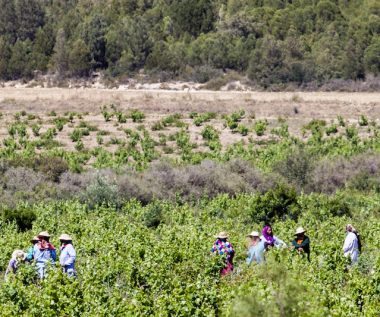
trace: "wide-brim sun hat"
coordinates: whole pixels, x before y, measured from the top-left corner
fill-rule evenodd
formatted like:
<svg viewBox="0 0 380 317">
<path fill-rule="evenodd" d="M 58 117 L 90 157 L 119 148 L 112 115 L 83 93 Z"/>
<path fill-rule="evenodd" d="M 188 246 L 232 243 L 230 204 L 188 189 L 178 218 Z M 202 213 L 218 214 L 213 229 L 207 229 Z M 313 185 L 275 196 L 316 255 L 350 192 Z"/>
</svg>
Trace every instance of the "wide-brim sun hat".
<svg viewBox="0 0 380 317">
<path fill-rule="evenodd" d="M 216 238 L 223 239 L 227 239 L 229 236 L 227 232 L 221 232 L 215 236 Z"/>
<path fill-rule="evenodd" d="M 302 227 L 298 227 L 296 230 L 295 235 L 301 234 L 306 232 L 306 230 Z"/>
<path fill-rule="evenodd" d="M 14 259 L 21 258 L 22 260 L 26 260 L 25 259 L 27 255 L 23 250 L 15 250 L 12 254 L 12 258 Z"/>
<path fill-rule="evenodd" d="M 59 238 L 59 240 L 66 241 L 72 241 L 71 235 L 70 237 L 68 234 L 61 234 Z"/>
<path fill-rule="evenodd" d="M 259 232 L 256 231 L 252 231 L 251 233 L 246 236 L 251 237 L 260 237 L 260 236 Z"/>
<path fill-rule="evenodd" d="M 38 236 L 34 236 L 30 241 L 33 242 L 37 241 L 37 243 L 40 239 L 39 240 Z"/>
<path fill-rule="evenodd" d="M 44 231 L 43 231 L 39 233 L 37 237 L 45 237 L 49 238 L 50 236 L 50 234 L 48 232 Z"/>
</svg>

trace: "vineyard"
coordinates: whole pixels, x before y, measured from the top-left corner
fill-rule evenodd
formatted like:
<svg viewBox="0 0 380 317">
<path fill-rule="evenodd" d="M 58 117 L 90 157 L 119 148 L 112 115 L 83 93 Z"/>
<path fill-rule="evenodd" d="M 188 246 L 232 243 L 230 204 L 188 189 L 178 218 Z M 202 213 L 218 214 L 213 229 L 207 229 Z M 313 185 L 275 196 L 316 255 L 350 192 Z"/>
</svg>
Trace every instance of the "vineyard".
<svg viewBox="0 0 380 317">
<path fill-rule="evenodd" d="M 231 111 L 179 111 L 154 113 L 137 107 L 126 110 L 115 103 L 102 104 L 94 111 L 63 111 L 35 112 L 19 106 L 16 101 L 6 100 L 1 103 L 3 110 L 13 103 L 17 111 L 3 111 L 0 119 L 1 203 L 0 233 L 3 243 L 0 259 L 0 267 L 2 278 L 14 249 L 28 249 L 31 237 L 43 230 L 52 233 L 51 242 L 58 248 L 60 233 L 71 234 L 78 256 L 76 264 L 78 279 L 70 279 L 57 268 L 50 268 L 47 278 L 39 282 L 33 265 L 21 265 L 16 275 L 0 283 L 0 316 L 292 316 L 358 316 L 379 317 L 380 292 L 380 121 L 366 112 L 354 118 L 340 115 L 296 120 L 298 108 L 293 106 L 293 116 L 264 117 L 244 108 L 237 108 Z M 267 252 L 265 265 L 246 265 L 247 235 L 253 230 L 260 231 L 265 222 L 270 222 L 276 235 L 289 245 L 298 226 L 304 226 L 311 241 L 311 262 L 288 249 L 272 249 Z M 210 254 L 215 234 L 226 230 L 236 251 L 234 273 L 223 278 L 219 275 L 224 259 Z M 363 247 L 358 264 L 352 267 L 342 253 L 346 223 L 353 223 L 361 234 Z"/>
</svg>

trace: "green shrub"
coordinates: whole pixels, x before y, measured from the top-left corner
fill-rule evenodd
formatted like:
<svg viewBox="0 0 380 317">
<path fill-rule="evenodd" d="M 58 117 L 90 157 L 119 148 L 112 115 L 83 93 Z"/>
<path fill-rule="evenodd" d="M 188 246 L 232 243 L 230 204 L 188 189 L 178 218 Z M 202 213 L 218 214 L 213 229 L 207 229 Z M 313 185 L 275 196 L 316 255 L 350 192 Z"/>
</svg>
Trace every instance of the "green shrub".
<svg viewBox="0 0 380 317">
<path fill-rule="evenodd" d="M 209 125 L 205 126 L 201 133 L 202 136 L 204 140 L 211 141 L 219 140 L 219 131 L 218 131 L 212 126 Z"/>
<path fill-rule="evenodd" d="M 71 135 L 69 135 L 72 141 L 73 142 L 77 142 L 82 138 L 83 134 L 82 129 L 76 128 L 69 134 Z"/>
<path fill-rule="evenodd" d="M 237 128 L 237 132 L 244 136 L 248 135 L 249 130 L 248 127 L 244 126 L 246 125 L 240 124 L 239 124 Z"/>
<path fill-rule="evenodd" d="M 345 127 L 346 123 L 343 117 L 339 115 L 337 118 L 338 120 L 338 122 L 341 127 Z"/>
<path fill-rule="evenodd" d="M 268 124 L 266 120 L 259 120 L 255 122 L 253 128 L 257 135 L 258 136 L 262 136 L 264 135 L 267 128 Z"/>
<path fill-rule="evenodd" d="M 37 124 L 33 124 L 32 127 L 32 131 L 34 136 L 37 137 L 41 134 L 40 133 L 41 126 Z"/>
<path fill-rule="evenodd" d="M 279 184 L 275 188 L 270 190 L 263 195 L 256 195 L 250 207 L 251 211 L 250 215 L 253 222 L 271 222 L 275 219 L 284 219 L 286 218 L 297 219 L 300 213 L 300 209 L 297 200 L 297 193 L 294 188 Z"/>
<path fill-rule="evenodd" d="M 128 117 L 132 119 L 133 122 L 142 122 L 144 120 L 145 116 L 145 115 L 142 111 L 134 109 L 129 112 Z"/>
<path fill-rule="evenodd" d="M 332 134 L 336 134 L 338 131 L 337 125 L 335 124 L 333 124 L 331 125 L 325 129 L 325 131 L 328 136 Z"/>
<path fill-rule="evenodd" d="M 368 126 L 368 120 L 366 116 L 362 115 L 361 115 L 358 121 L 360 127 L 361 126 Z"/>
<path fill-rule="evenodd" d="M 348 139 L 352 139 L 358 135 L 358 132 L 356 128 L 354 127 L 356 126 L 348 126 L 345 131 L 346 133 L 346 135 Z"/>
<path fill-rule="evenodd" d="M 3 220 L 6 222 L 15 222 L 20 231 L 26 231 L 32 229 L 33 225 L 33 223 L 36 219 L 37 217 L 34 211 L 29 207 L 19 207 L 15 209 L 11 209 L 5 208 L 2 212 Z"/>
<path fill-rule="evenodd" d="M 157 203 L 153 204 L 151 204 L 144 213 L 143 217 L 143 221 L 145 225 L 149 228 L 156 228 L 162 223 L 163 215 L 163 209 L 161 205 Z"/>
</svg>

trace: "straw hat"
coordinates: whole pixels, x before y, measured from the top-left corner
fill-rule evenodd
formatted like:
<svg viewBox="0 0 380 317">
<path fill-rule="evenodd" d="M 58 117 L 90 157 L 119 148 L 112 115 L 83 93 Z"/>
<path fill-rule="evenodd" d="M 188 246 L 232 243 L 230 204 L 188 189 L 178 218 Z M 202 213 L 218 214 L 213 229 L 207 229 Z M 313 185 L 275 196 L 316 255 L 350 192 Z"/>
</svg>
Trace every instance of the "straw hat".
<svg viewBox="0 0 380 317">
<path fill-rule="evenodd" d="M 45 237 L 49 238 L 50 236 L 50 234 L 48 232 L 44 231 L 43 231 L 39 233 L 38 236 L 39 237 Z"/>
<path fill-rule="evenodd" d="M 12 259 L 16 259 L 21 258 L 19 259 L 25 260 L 26 256 L 26 253 L 24 251 L 20 250 L 15 250 L 12 254 Z"/>
<path fill-rule="evenodd" d="M 298 227 L 296 230 L 295 236 L 296 235 L 301 234 L 306 232 L 306 230 L 302 227 Z"/>
<path fill-rule="evenodd" d="M 228 237 L 228 233 L 226 232 L 220 232 L 217 236 L 216 234 L 216 238 L 223 239 L 227 239 Z"/>
<path fill-rule="evenodd" d="M 72 238 L 67 234 L 61 234 L 59 238 L 59 240 L 68 241 L 72 241 Z"/>
<path fill-rule="evenodd" d="M 259 232 L 255 231 L 253 231 L 247 236 L 250 237 L 260 237 L 260 236 Z"/>
<path fill-rule="evenodd" d="M 34 236 L 30 241 L 33 242 L 37 241 L 37 243 L 40 239 L 39 240 L 38 236 Z"/>
</svg>

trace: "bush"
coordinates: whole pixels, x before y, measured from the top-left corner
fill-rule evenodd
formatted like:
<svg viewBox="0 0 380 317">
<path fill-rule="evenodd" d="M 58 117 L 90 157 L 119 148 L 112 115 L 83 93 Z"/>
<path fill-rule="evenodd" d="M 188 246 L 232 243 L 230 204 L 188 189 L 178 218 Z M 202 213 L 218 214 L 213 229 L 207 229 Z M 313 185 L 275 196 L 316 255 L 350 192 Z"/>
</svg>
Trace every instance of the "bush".
<svg viewBox="0 0 380 317">
<path fill-rule="evenodd" d="M 380 156 L 372 154 L 362 154 L 348 159 L 343 157 L 337 158 L 333 161 L 326 159 L 321 161 L 316 164 L 315 167 L 309 175 L 309 179 L 306 186 L 306 192 L 320 192 L 329 194 L 333 194 L 338 190 L 347 186 L 360 190 L 369 190 L 373 187 L 376 191 L 376 178 L 378 178 L 380 174 Z"/>
<path fill-rule="evenodd" d="M 311 155 L 303 150 L 304 149 L 296 148 L 291 151 L 283 161 L 281 161 L 274 166 L 273 170 L 283 176 L 291 184 L 300 190 L 305 186 L 309 178 L 309 175 L 312 170 L 313 166 L 313 159 Z"/>
<path fill-rule="evenodd" d="M 158 203 L 154 203 L 156 204 L 150 204 L 146 211 L 144 212 L 143 219 L 143 223 L 149 228 L 156 228 L 162 223 L 163 211 L 162 206 Z"/>
<path fill-rule="evenodd" d="M 218 131 L 212 126 L 208 125 L 204 127 L 204 128 L 201 132 L 201 134 L 204 140 L 208 141 L 212 141 L 219 140 L 219 131 Z"/>
<path fill-rule="evenodd" d="M 33 222 L 35 221 L 37 217 L 34 211 L 29 207 L 20 207 L 16 209 L 9 209 L 7 208 L 2 211 L 3 220 L 6 222 L 12 222 L 16 223 L 20 231 L 24 231 L 31 230 L 33 226 Z"/>
<path fill-rule="evenodd" d="M 118 206 L 119 202 L 117 194 L 117 187 L 115 183 L 110 180 L 107 176 L 100 174 L 102 173 L 97 173 L 95 177 L 90 184 L 84 193 L 82 198 L 87 204 L 91 208 L 95 208 L 96 206 L 103 205 L 110 206 L 114 205 Z"/>
<path fill-rule="evenodd" d="M 257 195 L 252 202 L 250 215 L 253 222 L 271 222 L 275 219 L 287 219 L 285 218 L 297 219 L 300 212 L 300 209 L 297 200 L 297 193 L 295 189 L 291 187 L 286 186 L 282 184 L 278 184 L 275 188 L 270 190 L 263 195 Z"/>
<path fill-rule="evenodd" d="M 267 128 L 268 124 L 266 120 L 259 120 L 255 122 L 254 127 L 254 131 L 256 132 L 257 136 L 263 136 Z"/>
<path fill-rule="evenodd" d="M 142 122 L 144 120 L 145 116 L 145 114 L 139 110 L 135 110 L 135 108 L 133 111 L 132 109 L 128 115 L 128 117 L 130 117 L 131 118 L 133 122 Z"/>
</svg>

